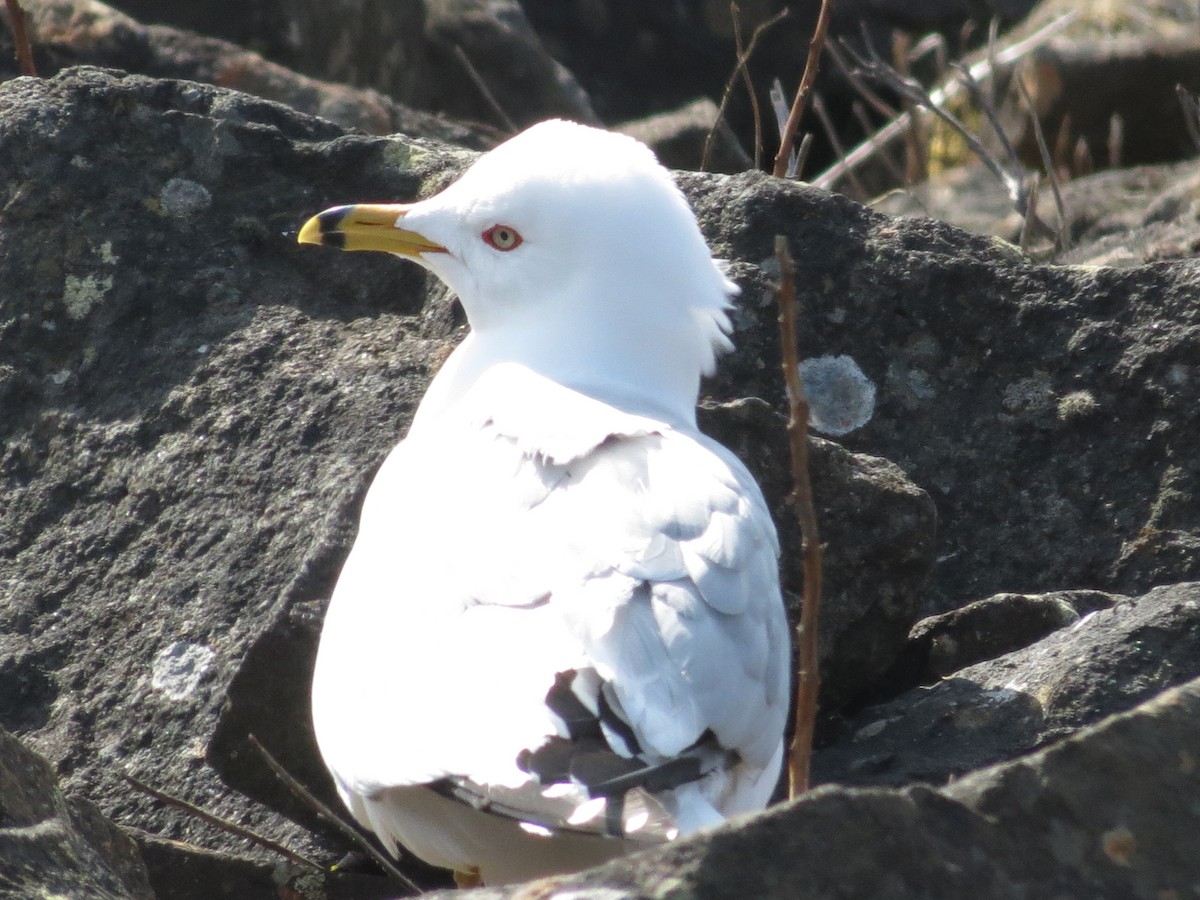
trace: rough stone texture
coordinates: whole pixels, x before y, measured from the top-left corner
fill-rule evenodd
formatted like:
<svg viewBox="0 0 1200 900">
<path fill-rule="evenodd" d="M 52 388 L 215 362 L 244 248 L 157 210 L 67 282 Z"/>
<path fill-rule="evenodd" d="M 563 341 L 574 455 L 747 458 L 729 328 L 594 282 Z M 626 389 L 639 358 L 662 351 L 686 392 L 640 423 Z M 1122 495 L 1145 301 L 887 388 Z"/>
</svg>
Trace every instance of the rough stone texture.
<svg viewBox="0 0 1200 900">
<path fill-rule="evenodd" d="M 27 749 L 10 733 L 0 728 L 0 897 L 11 898 L 65 896 L 82 900 L 138 900 L 153 897 L 145 867 L 134 841 L 103 817 L 93 804 L 81 798 L 64 798 L 51 767 L 43 757 Z"/>
<path fill-rule="evenodd" d="M 355 492 L 402 428 L 455 326 L 447 306 L 421 316 L 424 281 L 418 273 L 380 261 L 300 252 L 292 235 L 306 214 L 351 196 L 412 197 L 447 164 L 418 145 L 342 138 L 340 129 L 262 101 L 189 83 L 122 78 L 91 69 L 48 82 L 22 79 L 0 86 L 0 165 L 6 173 L 0 248 L 0 406 L 5 410 L 0 471 L 6 501 L 0 509 L 0 678 L 17 689 L 0 691 L 0 724 L 21 732 L 56 765 L 69 789 L 84 792 L 122 822 L 211 846 L 230 841 L 134 792 L 117 777 L 125 768 L 150 783 L 302 844 L 308 837 L 225 790 L 203 760 L 227 684 L 305 562 L 327 514 Z M 190 691 L 154 689 L 155 660 L 178 642 L 212 655 Z"/>
<path fill-rule="evenodd" d="M 912 629 L 903 658 L 899 663 L 909 674 L 927 684 L 973 663 L 994 658 L 1004 653 L 1022 648 L 1061 628 L 1078 622 L 1082 616 L 1101 609 L 1107 609 L 1128 598 L 1096 591 L 1063 591 L 1039 595 L 1001 594 L 919 622 Z"/>
<path fill-rule="evenodd" d="M 1032 756 L 974 773 L 940 790 L 917 786 L 902 789 L 820 788 L 791 805 L 778 807 L 740 825 L 697 835 L 656 852 L 638 854 L 580 874 L 517 887 L 430 896 L 523 900 L 550 896 L 610 900 L 669 897 L 673 900 L 721 900 L 750 897 L 772 900 L 865 896 L 879 900 L 960 900 L 966 896 L 998 900 L 1055 900 L 1084 897 L 1099 900 L 1156 900 L 1194 895 L 1200 866 L 1200 680 L 1194 680 Z"/>
<path fill-rule="evenodd" d="M 1174 685 L 1200 677 L 1200 582 L 1158 588 L 1134 600 L 1122 599 L 1110 608 L 1095 610 L 1028 647 L 957 670 L 931 686 L 906 692 L 893 700 L 865 708 L 825 736 L 830 745 L 817 754 L 814 765 L 814 780 L 863 785 L 899 785 L 919 781 L 940 783 L 986 765 L 1019 756 L 1065 736 L 1112 713 L 1123 711 Z"/>
<path fill-rule="evenodd" d="M 934 497 L 942 536 L 927 598 L 931 615 L 998 592 L 1037 592 L 1083 588 L 1137 594 L 1156 584 L 1200 577 L 1200 461 L 1191 449 L 1200 441 L 1200 406 L 1192 401 L 1200 387 L 1200 265 L 1191 260 L 1122 269 L 1037 266 L 1006 242 L 969 235 L 933 220 L 882 218 L 849 201 L 752 173 L 725 179 L 681 177 L 717 252 L 733 260 L 731 271 L 742 286 L 738 346 L 711 390 L 717 398 L 747 392 L 781 404 L 771 274 L 773 235 L 788 234 L 797 264 L 801 355 L 850 355 L 878 388 L 874 416 L 864 427 L 839 439 L 845 447 L 888 458 Z"/>
<path fill-rule="evenodd" d="M 406 106 L 375 90 L 321 81 L 297 73 L 232 43 L 169 26 L 142 24 L 97 0 L 38 0 L 26 4 L 29 24 L 36 37 L 35 58 L 40 76 L 50 76 L 69 66 L 83 64 L 115 68 L 139 74 L 199 81 L 227 87 L 286 104 L 297 110 L 321 116 L 344 126 L 378 134 L 400 132 L 413 136 L 434 138 L 484 150 L 495 143 L 490 133 Z M 11 77 L 18 73 L 10 51 L 0 53 L 0 71 Z"/>
</svg>

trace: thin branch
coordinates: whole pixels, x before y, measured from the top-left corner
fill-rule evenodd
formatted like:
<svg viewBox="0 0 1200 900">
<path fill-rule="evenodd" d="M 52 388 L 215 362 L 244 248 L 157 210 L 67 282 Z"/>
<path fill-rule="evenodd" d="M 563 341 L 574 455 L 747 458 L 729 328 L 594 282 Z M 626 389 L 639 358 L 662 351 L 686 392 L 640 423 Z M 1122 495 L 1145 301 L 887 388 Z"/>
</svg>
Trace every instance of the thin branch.
<svg viewBox="0 0 1200 900">
<path fill-rule="evenodd" d="M 887 148 L 880 148 L 879 158 L 894 179 L 901 184 L 905 184 L 905 174 L 902 168 L 891 155 Z M 871 135 L 874 130 L 861 100 L 855 100 L 851 107 L 851 112 L 858 122 L 864 134 Z M 858 177 L 856 173 L 849 173 L 857 185 Z M 845 156 L 844 151 L 839 151 L 844 160 Z"/>
<path fill-rule="evenodd" d="M 1192 141 L 1196 148 L 1200 151 L 1200 104 L 1195 96 L 1190 93 L 1182 84 L 1177 84 L 1175 90 L 1182 109 L 1185 125 Z"/>
<path fill-rule="evenodd" d="M 1036 212 L 1040 191 L 1041 180 L 1037 172 L 1033 172 L 1028 180 L 1028 202 L 1018 240 L 1018 246 L 1027 250 L 1032 232 L 1041 230 L 1037 227 L 1038 219 Z"/>
<path fill-rule="evenodd" d="M 809 476 L 807 436 L 809 421 L 809 407 L 800 378 L 796 333 L 795 268 L 785 238 L 780 235 L 775 238 L 775 255 L 781 272 L 776 294 L 778 305 L 784 377 L 789 401 L 788 431 L 793 481 L 792 501 L 801 529 L 804 546 L 804 570 L 803 604 L 799 629 L 799 668 L 796 701 L 796 722 L 788 757 L 789 798 L 794 798 L 809 788 L 812 749 L 820 681 L 818 659 L 818 627 L 821 592 L 822 554 Z"/>
<path fill-rule="evenodd" d="M 1046 174 L 1051 186 L 1059 220 L 1059 229 L 1056 234 L 1056 243 L 1059 250 L 1065 250 L 1068 245 L 1068 223 L 1064 204 L 1060 188 L 1060 182 L 1041 125 L 1037 109 L 1022 79 L 1019 77 L 1014 79 L 1018 93 L 1029 113 L 1036 141 Z"/>
<path fill-rule="evenodd" d="M 845 148 L 839 138 L 835 127 L 822 96 L 819 92 L 814 92 L 812 99 L 812 108 L 824 130 L 832 148 L 839 158 L 845 159 Z M 869 193 L 855 173 L 852 179 L 854 185 L 862 197 L 868 197 Z"/>
<path fill-rule="evenodd" d="M 328 871 L 325 867 L 275 841 L 233 822 L 214 815 L 182 799 L 153 788 L 127 773 L 121 773 L 123 778 L 135 788 L 164 803 L 229 833 L 252 842 L 279 854 L 297 864 L 324 872 Z"/>
<path fill-rule="evenodd" d="M 950 126 L 1003 185 L 1011 198 L 1015 201 L 1019 200 L 1021 179 L 1019 175 L 1007 170 L 971 131 L 950 112 L 937 103 L 934 99 L 915 79 L 905 76 L 885 61 L 871 48 L 869 58 L 862 57 L 848 47 L 844 47 L 847 53 L 863 73 L 888 87 L 912 104 L 925 108 Z"/>
<path fill-rule="evenodd" d="M 794 165 L 789 166 L 788 177 L 795 177 L 796 174 L 804 169 L 813 141 L 813 134 L 807 131 L 803 136 L 799 150 L 794 155 Z"/>
<path fill-rule="evenodd" d="M 4 0 L 9 14 L 10 26 L 13 35 L 15 47 L 15 54 L 20 66 L 21 74 L 29 76 L 37 76 L 26 19 L 25 13 L 18 0 Z"/>
<path fill-rule="evenodd" d="M 1018 154 L 1000 121 L 993 99 L 982 87 L 969 68 L 956 61 L 950 64 L 967 90 L 976 107 L 983 112 L 994 134 L 999 141 L 1008 161 L 1010 170 L 1017 170 L 1021 168 Z"/>
<path fill-rule="evenodd" d="M 811 181 L 814 186 L 833 190 L 851 168 L 859 167 L 874 157 L 879 147 L 885 146 L 904 135 L 910 128 L 910 120 L 916 117 L 904 112 L 884 126 L 871 138 L 864 141 L 849 153 L 845 161 L 834 165 Z M 1071 11 L 1056 19 L 1027 37 L 971 65 L 969 70 L 976 81 L 984 81 L 1000 68 L 1014 63 L 1043 45 L 1077 19 L 1080 14 L 1076 11 Z M 952 101 L 961 88 L 956 80 L 928 94 L 936 106 L 940 106 Z"/>
<path fill-rule="evenodd" d="M 777 177 L 783 177 L 787 171 L 800 121 L 807 107 L 815 78 L 819 68 L 821 52 L 826 40 L 830 15 L 833 0 L 822 0 L 820 10 L 810 43 L 808 55 L 800 84 L 795 94 L 783 132 L 780 146 L 774 161 L 773 174 Z"/>
<path fill-rule="evenodd" d="M 485 80 L 475 67 L 460 45 L 454 44 L 454 53 L 464 67 L 468 75 L 485 101 L 508 130 L 510 134 L 516 133 L 519 129 L 515 123 L 500 104 L 489 88 Z"/>
<path fill-rule="evenodd" d="M 855 90 L 875 111 L 888 119 L 892 119 L 900 114 L 898 110 L 875 93 L 857 71 L 853 68 L 836 42 L 831 42 L 826 45 L 826 50 L 840 71 Z"/>
<path fill-rule="evenodd" d="M 739 78 L 742 78 L 749 94 L 754 118 L 755 136 L 755 167 L 759 167 L 762 148 L 762 135 L 761 112 L 756 94 L 747 69 L 748 61 L 755 50 L 761 36 L 768 30 L 788 15 L 789 11 L 785 8 L 771 18 L 759 24 L 752 33 L 750 41 L 744 51 L 741 48 L 741 30 L 738 8 L 734 2 L 730 4 L 736 44 L 737 61 L 723 92 L 716 119 L 706 138 L 702 157 L 701 170 L 707 169 L 713 143 L 717 129 L 724 117 L 734 86 Z"/>
<path fill-rule="evenodd" d="M 284 768 L 266 749 L 254 734 L 249 734 L 248 740 L 252 747 L 256 749 L 277 777 L 300 799 L 321 817 L 335 827 L 352 842 L 363 849 L 388 875 L 409 890 L 416 894 L 423 893 L 419 887 L 400 871 L 388 857 L 354 827 L 345 822 L 342 818 L 319 799 Z"/>
</svg>

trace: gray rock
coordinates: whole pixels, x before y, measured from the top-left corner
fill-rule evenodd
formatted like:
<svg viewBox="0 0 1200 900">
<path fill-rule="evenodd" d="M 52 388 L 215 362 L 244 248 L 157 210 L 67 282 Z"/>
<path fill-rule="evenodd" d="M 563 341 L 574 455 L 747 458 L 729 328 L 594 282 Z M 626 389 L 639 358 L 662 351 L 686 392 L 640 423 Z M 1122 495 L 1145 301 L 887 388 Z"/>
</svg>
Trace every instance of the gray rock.
<svg viewBox="0 0 1200 900">
<path fill-rule="evenodd" d="M 133 73 L 216 84 L 286 104 L 299 111 L 319 115 L 343 126 L 377 134 L 401 133 L 447 141 L 482 150 L 495 144 L 494 131 L 475 128 L 400 103 L 377 90 L 318 80 L 299 73 L 230 42 L 166 25 L 145 25 L 101 2 L 78 3 L 73 0 L 41 0 L 28 6 L 29 26 L 36 36 L 38 73 L 48 77 L 69 66 L 84 64 L 121 69 Z"/>
<path fill-rule="evenodd" d="M 1112 713 L 1123 711 L 1177 684 L 1200 677 L 1200 582 L 1158 588 L 1137 599 L 1120 599 L 1113 606 L 1089 612 L 1028 647 L 959 669 L 931 686 L 911 690 L 890 701 L 868 707 L 843 722 L 814 760 L 814 780 L 863 785 L 899 785 L 919 781 L 942 783 L 983 766 L 1024 754 L 1061 738 Z M 1058 599 L 1049 595 L 1045 606 Z"/>
<path fill-rule="evenodd" d="M 1110 607 L 1127 598 L 1095 591 L 1064 591 L 1039 595 L 1003 594 L 968 604 L 962 608 L 922 620 L 913 627 L 901 665 L 922 681 L 934 681 L 973 663 L 994 658 L 1010 651 L 1020 649 L 1061 628 L 1078 622 L 1082 616 Z"/>
<path fill-rule="evenodd" d="M 873 419 L 839 440 L 846 448 L 888 458 L 935 498 L 942 538 L 929 585 L 927 615 L 996 593 L 1068 590 L 1084 586 L 1113 593 L 1138 594 L 1157 584 L 1200 578 L 1200 468 L 1191 449 L 1200 442 L 1200 407 L 1191 400 L 1200 388 L 1200 265 L 1191 259 L 1124 269 L 1040 266 L 1002 240 L 972 235 L 931 220 L 882 218 L 847 200 L 752 173 L 723 179 L 680 177 L 719 255 L 728 257 L 743 291 L 738 313 L 739 344 L 709 389 L 718 400 L 749 393 L 782 405 L 773 294 L 773 235 L 788 235 L 796 259 L 802 356 L 850 355 L 877 388 Z"/>
<path fill-rule="evenodd" d="M 630 900 L 651 897 L 703 900 L 752 897 L 762 900 L 798 900 L 837 897 L 869 897 L 875 900 L 962 900 L 1054 900 L 1085 897 L 1100 900 L 1152 900 L 1189 895 L 1200 876 L 1200 763 L 1200 680 L 1194 680 L 1029 757 L 974 773 L 940 790 L 917 786 L 902 789 L 822 787 L 794 802 L 733 826 L 701 833 L 657 851 L 644 852 L 577 875 L 541 881 L 525 886 L 471 892 L 477 900 L 542 897 Z M 441 892 L 432 898 L 469 895 Z"/>
<path fill-rule="evenodd" d="M 669 168 L 731 173 L 743 172 L 754 167 L 754 161 L 741 146 L 715 103 L 707 98 L 700 98 L 677 108 L 617 125 L 614 130 L 627 134 L 650 146 L 661 163 Z"/>
<path fill-rule="evenodd" d="M 23 746 L 13 735 L 0 728 L 0 897 L 13 898 L 64 896 L 86 900 L 148 900 L 153 897 L 145 867 L 134 842 L 118 828 L 104 818 L 93 804 L 81 798 L 64 798 L 51 767 L 44 757 Z"/>
</svg>

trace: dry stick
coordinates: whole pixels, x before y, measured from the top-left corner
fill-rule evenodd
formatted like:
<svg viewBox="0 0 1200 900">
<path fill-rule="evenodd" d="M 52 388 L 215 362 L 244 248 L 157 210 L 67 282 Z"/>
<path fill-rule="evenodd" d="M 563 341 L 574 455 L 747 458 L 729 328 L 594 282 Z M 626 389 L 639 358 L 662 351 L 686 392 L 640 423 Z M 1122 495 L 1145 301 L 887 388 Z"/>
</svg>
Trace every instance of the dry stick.
<svg viewBox="0 0 1200 900">
<path fill-rule="evenodd" d="M 1018 76 L 1014 81 L 1019 94 L 1028 111 L 1033 126 L 1035 138 L 1047 177 L 1050 183 L 1059 219 L 1059 228 L 1055 236 L 1058 249 L 1065 250 L 1068 246 L 1068 223 L 1064 204 L 1060 188 L 1060 183 L 1040 122 L 1036 107 L 1022 79 Z"/>
<path fill-rule="evenodd" d="M 846 151 L 837 134 L 836 128 L 820 93 L 814 92 L 812 100 L 812 108 L 822 126 L 835 153 L 840 159 L 845 159 Z M 850 173 L 852 182 L 856 190 L 865 198 L 871 195 L 856 173 Z"/>
<path fill-rule="evenodd" d="M 812 180 L 811 185 L 833 190 L 850 168 L 860 166 L 875 155 L 878 147 L 883 146 L 902 135 L 910 128 L 910 114 L 904 113 L 890 121 L 871 138 L 863 142 L 848 154 L 846 161 L 835 164 Z M 1065 14 L 1024 39 L 1013 44 L 991 57 L 971 65 L 970 71 L 978 81 L 987 78 L 1000 66 L 1005 66 L 1015 62 L 1040 47 L 1078 18 L 1079 12 L 1073 11 Z M 957 82 L 952 83 L 929 93 L 935 104 L 940 105 L 950 100 L 959 89 Z"/>
<path fill-rule="evenodd" d="M 468 75 L 479 91 L 482 97 L 508 130 L 510 134 L 514 134 L 519 130 L 517 126 L 497 100 L 480 73 L 476 69 L 467 55 L 460 45 L 455 44 L 454 49 L 456 56 L 464 67 Z"/>
<path fill-rule="evenodd" d="M 832 4 L 832 0 L 822 0 L 821 7 L 811 40 L 804 71 L 785 124 L 779 149 L 774 160 L 773 175 L 777 177 L 785 177 L 800 121 L 806 109 L 820 62 L 821 51 L 825 43 Z"/>
<path fill-rule="evenodd" d="M 392 878 L 417 895 L 424 892 L 398 869 L 384 853 L 319 799 L 283 767 L 266 749 L 254 734 L 248 734 L 248 741 L 258 752 L 277 777 L 300 799 L 320 816 L 334 826 L 353 843 L 360 847 Z"/>
<path fill-rule="evenodd" d="M 702 156 L 701 171 L 707 168 L 716 131 L 724 117 L 733 88 L 739 77 L 743 77 L 750 96 L 755 122 L 756 143 L 755 154 L 756 169 L 758 167 L 762 144 L 761 131 L 761 114 L 758 103 L 746 66 L 757 45 L 760 38 L 766 31 L 787 16 L 789 12 L 787 8 L 757 26 L 751 36 L 750 42 L 743 52 L 740 48 L 741 34 L 737 5 L 731 2 L 731 13 L 733 17 L 737 50 L 737 59 L 734 70 L 726 84 L 714 123 L 706 138 Z"/>
<path fill-rule="evenodd" d="M 892 177 L 900 184 L 905 184 L 905 173 L 900 165 L 886 148 L 880 148 L 879 158 Z M 866 135 L 873 135 L 874 128 L 860 99 L 852 102 L 851 113 L 856 119 Z M 857 184 L 858 178 L 856 173 L 853 177 Z M 839 151 L 843 159 L 845 153 Z"/>
<path fill-rule="evenodd" d="M 320 864 L 258 833 L 225 819 L 216 816 L 182 799 L 156 789 L 144 783 L 127 773 L 121 773 L 123 778 L 135 788 L 168 805 L 179 809 L 226 832 L 260 845 L 281 855 L 295 863 L 321 871 L 327 871 Z"/>
<path fill-rule="evenodd" d="M 809 476 L 807 438 L 809 419 L 809 407 L 799 375 L 799 356 L 796 339 L 795 271 L 785 237 L 777 236 L 775 240 L 775 254 L 780 270 L 780 280 L 776 292 L 778 305 L 784 376 L 789 400 L 788 430 L 793 478 L 792 502 L 801 528 L 804 545 L 804 571 L 803 602 L 799 631 L 799 669 L 796 700 L 796 722 L 788 758 L 789 800 L 808 790 L 813 738 L 820 681 L 818 665 L 818 626 L 821 592 L 822 554 Z"/>
<path fill-rule="evenodd" d="M 5 0 L 10 19 L 10 25 L 14 40 L 16 57 L 19 63 L 22 74 L 36 77 L 37 73 L 33 58 L 32 48 L 27 28 L 25 13 L 18 0 Z"/>
<path fill-rule="evenodd" d="M 1176 94 L 1182 109 L 1185 125 L 1193 143 L 1200 151 L 1200 105 L 1195 97 L 1181 84 L 1177 84 L 1175 88 Z"/>
<path fill-rule="evenodd" d="M 758 98 L 746 64 L 740 67 L 742 79 L 751 107 L 754 131 L 754 166 L 756 170 L 760 168 L 763 148 L 763 135 L 761 111 Z M 731 2 L 730 6 L 735 40 L 735 50 L 739 60 L 743 54 L 743 40 L 740 19 L 737 5 Z M 714 127 L 706 137 L 705 149 L 706 154 L 710 147 L 710 140 L 714 135 L 719 120 L 714 123 Z M 787 14 L 785 8 L 779 15 Z"/>
</svg>

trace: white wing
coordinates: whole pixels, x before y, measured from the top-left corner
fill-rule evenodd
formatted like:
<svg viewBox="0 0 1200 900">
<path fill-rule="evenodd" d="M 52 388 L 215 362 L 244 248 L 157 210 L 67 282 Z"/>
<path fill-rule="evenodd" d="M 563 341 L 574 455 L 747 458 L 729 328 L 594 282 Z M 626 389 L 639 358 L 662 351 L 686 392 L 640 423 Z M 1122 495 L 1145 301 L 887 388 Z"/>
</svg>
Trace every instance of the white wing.
<svg viewBox="0 0 1200 900">
<path fill-rule="evenodd" d="M 433 784 L 464 799 L 477 798 L 500 813 L 545 826 L 601 831 L 615 826 L 661 839 L 670 827 L 689 829 L 765 803 L 777 776 L 788 697 L 787 631 L 778 585 L 774 529 L 757 485 L 733 455 L 698 433 L 684 433 L 623 412 L 526 374 L 496 380 L 457 416 L 444 416 L 397 447 L 378 474 L 364 506 L 360 534 L 338 584 L 325 624 L 314 683 L 314 719 L 321 750 L 347 800 L 370 798 L 399 785 Z M 538 405 L 536 418 L 521 414 L 530 402 Z"/>
</svg>

